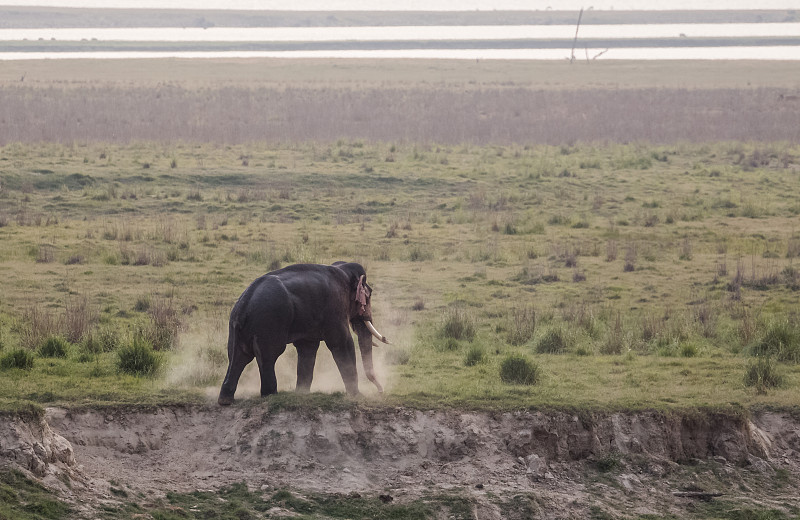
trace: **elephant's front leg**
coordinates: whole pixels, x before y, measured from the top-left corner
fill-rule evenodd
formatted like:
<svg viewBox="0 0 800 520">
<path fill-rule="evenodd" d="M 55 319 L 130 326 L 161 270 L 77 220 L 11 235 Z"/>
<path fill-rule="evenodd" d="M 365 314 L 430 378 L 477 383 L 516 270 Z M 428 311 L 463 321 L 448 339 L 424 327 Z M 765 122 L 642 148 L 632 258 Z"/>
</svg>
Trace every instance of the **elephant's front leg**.
<svg viewBox="0 0 800 520">
<path fill-rule="evenodd" d="M 265 396 L 277 393 L 277 380 L 275 372 L 275 364 L 278 358 L 286 350 L 286 344 L 271 344 L 263 345 L 257 344 L 255 348 L 256 358 L 259 368 L 261 383 L 260 395 Z"/>
<path fill-rule="evenodd" d="M 358 395 L 359 394 L 355 352 L 355 345 L 348 329 L 345 328 L 343 332 L 337 334 L 332 338 L 326 338 L 326 343 L 334 359 L 342 377 L 345 387 L 347 393 L 351 395 Z"/>
<path fill-rule="evenodd" d="M 298 359 L 297 366 L 297 376 L 296 391 L 302 393 L 308 393 L 313 379 L 313 373 L 317 354 L 320 343 L 319 341 L 307 340 L 309 341 L 298 341 L 294 343 L 297 350 Z"/>
</svg>

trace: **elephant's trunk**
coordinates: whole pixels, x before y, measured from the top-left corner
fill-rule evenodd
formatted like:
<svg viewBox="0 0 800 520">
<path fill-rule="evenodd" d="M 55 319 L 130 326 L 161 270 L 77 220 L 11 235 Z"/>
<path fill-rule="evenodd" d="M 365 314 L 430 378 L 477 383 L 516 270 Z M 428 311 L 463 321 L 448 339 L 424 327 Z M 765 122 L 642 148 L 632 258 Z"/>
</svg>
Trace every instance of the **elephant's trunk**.
<svg viewBox="0 0 800 520">
<path fill-rule="evenodd" d="M 376 377 L 373 364 L 372 351 L 373 344 L 372 337 L 373 334 L 366 324 L 372 325 L 369 321 L 360 322 L 360 326 L 355 326 L 358 338 L 359 347 L 361 354 L 363 366 L 367 379 L 375 385 L 379 393 L 383 393 L 383 388 Z"/>
</svg>

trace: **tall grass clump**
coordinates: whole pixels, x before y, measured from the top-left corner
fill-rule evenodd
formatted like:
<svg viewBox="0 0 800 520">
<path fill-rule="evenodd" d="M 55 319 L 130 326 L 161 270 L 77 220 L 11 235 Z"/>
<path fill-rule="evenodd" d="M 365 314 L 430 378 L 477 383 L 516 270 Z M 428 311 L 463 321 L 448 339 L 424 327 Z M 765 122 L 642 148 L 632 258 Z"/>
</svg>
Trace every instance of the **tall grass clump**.
<svg viewBox="0 0 800 520">
<path fill-rule="evenodd" d="M 749 362 L 745 370 L 744 381 L 745 386 L 751 387 L 755 387 L 758 393 L 766 393 L 768 389 L 782 386 L 785 381 L 784 375 L 780 371 L 776 362 L 769 356 L 763 356 Z"/>
<path fill-rule="evenodd" d="M 63 358 L 67 357 L 68 349 L 69 351 L 70 344 L 63 336 L 54 335 L 46 338 L 39 346 L 37 350 L 40 356 L 48 358 Z"/>
<path fill-rule="evenodd" d="M 23 322 L 27 325 L 21 329 L 21 342 L 24 347 L 31 349 L 36 349 L 42 342 L 45 338 L 58 334 L 60 330 L 60 324 L 58 318 L 51 312 L 36 305 L 32 305 L 23 312 Z"/>
<path fill-rule="evenodd" d="M 533 307 L 525 307 L 512 309 L 509 329 L 507 335 L 507 342 L 512 345 L 517 346 L 527 343 L 534 335 L 536 328 L 536 313 Z"/>
<path fill-rule="evenodd" d="M 92 353 L 112 352 L 118 348 L 120 344 L 119 332 L 116 328 L 109 326 L 102 326 L 92 330 L 84 337 L 83 346 L 86 351 Z"/>
<path fill-rule="evenodd" d="M 156 351 L 160 351 L 169 350 L 177 346 L 180 331 L 184 329 L 184 323 L 181 315 L 175 307 L 172 299 L 153 299 L 147 311 L 148 319 L 146 322 L 140 322 L 137 326 L 135 333 L 148 341 Z"/>
<path fill-rule="evenodd" d="M 565 333 L 562 328 L 555 327 L 550 329 L 537 341 L 536 348 L 536 352 L 542 354 L 557 354 L 565 352 L 567 347 L 568 341 Z"/>
<path fill-rule="evenodd" d="M 35 356 L 31 351 L 23 348 L 18 348 L 5 353 L 0 358 L 0 369 L 7 369 L 16 368 L 26 370 L 30 370 L 33 368 Z"/>
<path fill-rule="evenodd" d="M 797 324 L 791 323 L 787 320 L 781 320 L 770 324 L 763 336 L 752 345 L 750 350 L 753 355 L 761 357 L 767 356 L 773 356 L 779 361 L 795 363 L 800 363 L 800 328 Z"/>
<path fill-rule="evenodd" d="M 66 339 L 73 343 L 77 343 L 84 339 L 97 319 L 97 313 L 89 304 L 87 296 L 79 298 L 66 300 L 64 320 Z"/>
<path fill-rule="evenodd" d="M 511 384 L 534 385 L 538 383 L 541 378 L 541 371 L 538 365 L 524 356 L 519 354 L 511 354 L 502 361 L 500 368 L 500 378 L 504 383 Z"/>
<path fill-rule="evenodd" d="M 484 363 L 486 360 L 486 352 L 483 346 L 474 344 L 467 350 L 464 361 L 465 366 L 469 367 Z"/>
<path fill-rule="evenodd" d="M 130 343 L 122 346 L 118 351 L 117 368 L 119 372 L 139 376 L 147 376 L 154 375 L 159 369 L 162 363 L 162 357 L 156 352 L 155 352 L 151 343 L 143 337 L 135 334 Z"/>
<path fill-rule="evenodd" d="M 446 313 L 440 329 L 440 335 L 444 338 L 449 338 L 457 340 L 465 340 L 470 341 L 475 338 L 476 330 L 476 326 L 472 317 L 468 312 L 461 308 L 455 307 L 451 307 Z"/>
</svg>

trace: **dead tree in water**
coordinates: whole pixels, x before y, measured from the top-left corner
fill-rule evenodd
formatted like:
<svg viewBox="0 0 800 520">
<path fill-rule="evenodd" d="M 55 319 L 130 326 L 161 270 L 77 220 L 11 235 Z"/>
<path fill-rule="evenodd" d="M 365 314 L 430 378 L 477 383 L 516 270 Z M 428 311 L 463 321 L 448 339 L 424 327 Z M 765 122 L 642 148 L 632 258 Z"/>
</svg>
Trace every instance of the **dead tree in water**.
<svg viewBox="0 0 800 520">
<path fill-rule="evenodd" d="M 584 9 L 581 8 L 577 22 L 575 34 L 571 51 L 570 63 L 574 62 L 575 58 L 575 49 L 577 41 L 579 29 Z"/>
</svg>

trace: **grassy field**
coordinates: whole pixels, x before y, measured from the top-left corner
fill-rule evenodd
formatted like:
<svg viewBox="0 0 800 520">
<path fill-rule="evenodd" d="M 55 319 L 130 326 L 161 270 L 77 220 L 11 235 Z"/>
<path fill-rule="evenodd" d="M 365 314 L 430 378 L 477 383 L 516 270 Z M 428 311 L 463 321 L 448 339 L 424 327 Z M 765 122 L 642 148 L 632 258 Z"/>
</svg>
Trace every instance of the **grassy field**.
<svg viewBox="0 0 800 520">
<path fill-rule="evenodd" d="M 375 323 L 396 345 L 377 349 L 379 374 L 389 388 L 384 398 L 363 382 L 367 403 L 478 408 L 549 407 L 585 409 L 796 406 L 800 381 L 799 289 L 798 170 L 800 148 L 786 144 L 713 143 L 692 145 L 446 146 L 341 141 L 328 143 L 222 145 L 162 143 L 102 144 L 10 144 L 0 149 L 0 267 L 0 355 L 5 360 L 18 350 L 34 352 L 32 369 L 4 368 L 0 380 L 0 398 L 7 408 L 25 401 L 46 404 L 156 403 L 212 400 L 224 373 L 227 314 L 238 295 L 257 276 L 286 263 L 355 260 L 365 264 L 374 288 Z M 156 347 L 162 363 L 156 376 L 120 375 L 119 353 L 140 337 Z M 501 382 L 501 364 L 516 354 L 538 369 L 534 385 Z M 342 391 L 341 379 L 323 350 L 313 391 Z M 292 348 L 281 361 L 280 388 L 294 386 Z M 69 340 L 64 356 L 41 348 L 51 334 Z M 249 368 L 239 392 L 240 397 L 257 395 L 255 371 Z"/>
</svg>

